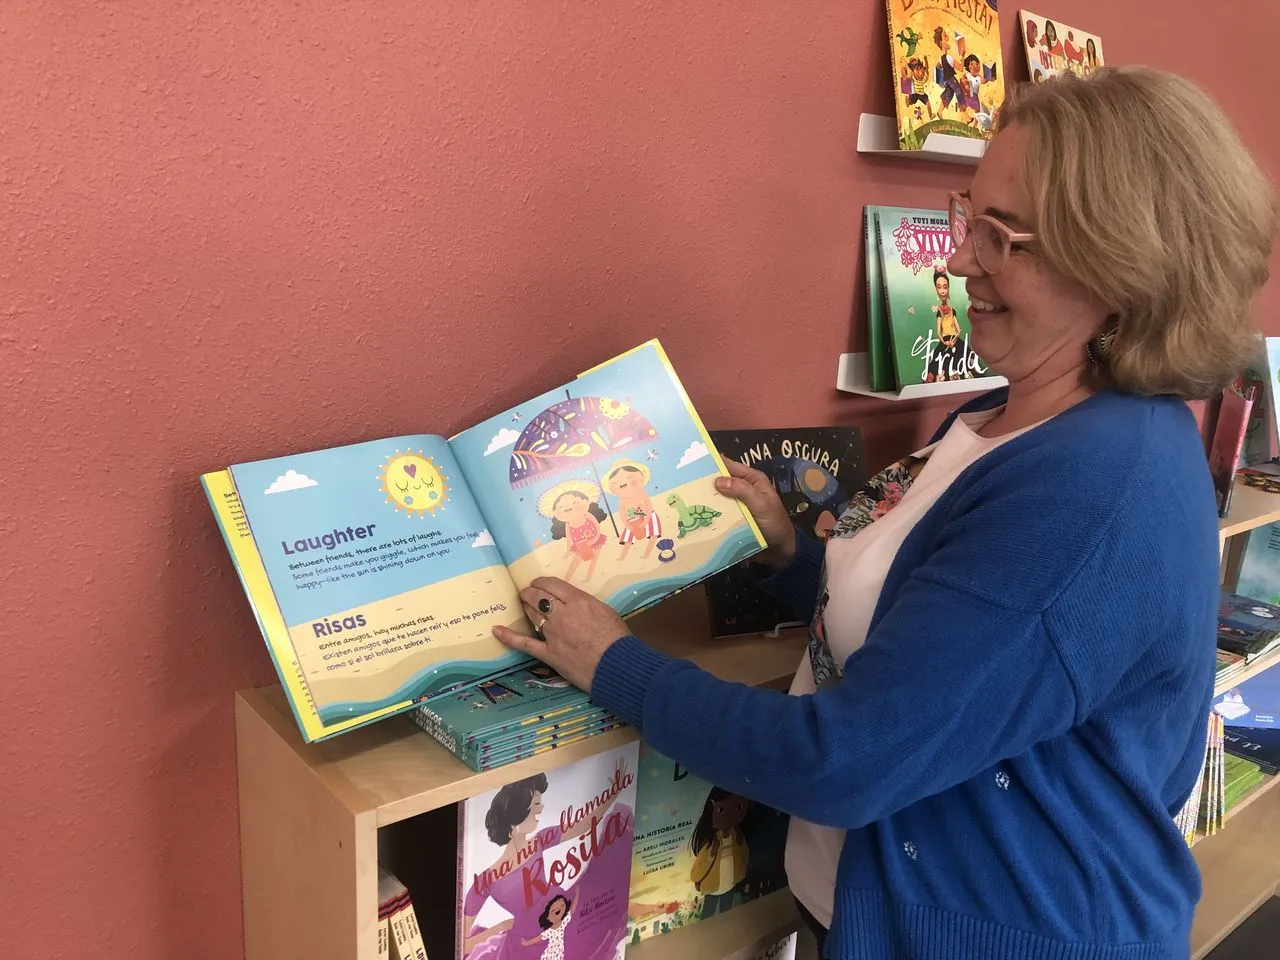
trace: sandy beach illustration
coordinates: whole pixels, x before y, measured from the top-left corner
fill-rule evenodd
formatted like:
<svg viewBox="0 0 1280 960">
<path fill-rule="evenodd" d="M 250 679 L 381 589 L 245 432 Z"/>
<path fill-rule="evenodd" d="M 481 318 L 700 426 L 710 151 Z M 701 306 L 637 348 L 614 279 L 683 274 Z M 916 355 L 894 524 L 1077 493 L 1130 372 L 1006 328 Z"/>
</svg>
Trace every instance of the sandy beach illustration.
<svg viewBox="0 0 1280 960">
<path fill-rule="evenodd" d="M 739 560 L 758 550 L 756 537 L 737 503 L 716 492 L 713 476 L 706 476 L 667 490 L 647 490 L 650 511 L 633 518 L 631 527 L 626 526 L 626 510 L 618 510 L 619 498 L 609 493 L 611 507 L 618 522 L 606 520 L 598 525 L 606 541 L 599 546 L 593 565 L 574 562 L 563 540 L 552 540 L 517 559 L 509 568 L 516 585 L 522 588 L 539 576 L 565 578 L 572 566 L 571 584 L 613 605 L 625 615 L 676 586 L 687 585 L 713 573 L 722 559 Z"/>
<path fill-rule="evenodd" d="M 475 674 L 478 665 L 490 661 L 515 663 L 516 657 L 491 635 L 493 625 L 502 624 L 530 633 L 515 587 L 504 567 L 494 566 L 415 589 L 388 599 L 333 613 L 324 620 L 344 626 L 343 630 L 318 637 L 313 622 L 291 627 L 290 633 L 303 673 L 321 716 L 328 722 L 344 713 L 345 704 L 391 704 L 438 690 Z"/>
</svg>

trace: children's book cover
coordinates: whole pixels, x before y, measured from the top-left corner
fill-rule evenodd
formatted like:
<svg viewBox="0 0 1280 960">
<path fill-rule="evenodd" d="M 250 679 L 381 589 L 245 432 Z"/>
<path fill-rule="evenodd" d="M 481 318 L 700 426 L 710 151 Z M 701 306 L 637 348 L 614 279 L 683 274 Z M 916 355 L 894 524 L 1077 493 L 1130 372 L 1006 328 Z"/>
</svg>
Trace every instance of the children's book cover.
<svg viewBox="0 0 1280 960">
<path fill-rule="evenodd" d="M 900 388 L 913 384 L 992 378 L 992 385 L 1005 382 L 992 374 L 984 360 L 970 346 L 969 302 L 962 279 L 950 275 L 946 264 L 955 251 L 946 210 L 883 207 L 878 212 L 881 240 L 882 270 L 887 300 L 895 377 Z M 982 389 L 983 383 L 975 383 L 975 389 Z"/>
<path fill-rule="evenodd" d="M 1265 669 L 1228 690 L 1214 700 L 1213 710 L 1222 716 L 1227 726 L 1254 728 L 1275 728 L 1280 726 L 1280 669 Z"/>
<path fill-rule="evenodd" d="M 1070 73 L 1081 77 L 1088 76 L 1104 64 L 1101 38 L 1095 35 L 1024 9 L 1018 11 L 1021 40 L 1031 80 L 1038 83 L 1063 73 Z"/>
<path fill-rule="evenodd" d="M 1280 456 L 1280 436 L 1277 432 L 1276 403 L 1276 377 L 1280 370 L 1272 369 L 1268 346 L 1268 338 L 1259 337 L 1257 350 L 1251 362 L 1233 382 L 1232 387 L 1242 395 L 1248 395 L 1252 391 L 1254 400 L 1248 421 L 1240 463 L 1240 467 L 1254 467 L 1269 463 Z"/>
<path fill-rule="evenodd" d="M 1272 524 L 1249 531 L 1235 586 L 1236 593 L 1272 604 L 1280 604 L 1280 524 Z"/>
<path fill-rule="evenodd" d="M 460 818 L 456 960 L 612 960 L 620 954 L 627 930 L 627 905 L 634 837 L 639 743 L 633 742 L 552 771 L 536 774 L 463 802 Z"/>
<path fill-rule="evenodd" d="M 853 494 L 868 479 L 860 431 L 855 427 L 810 427 L 806 428 L 712 431 L 712 440 L 724 456 L 766 473 L 798 529 L 824 541 Z M 709 579 L 706 586 L 714 636 L 767 632 L 797 621 L 794 614 L 761 590 L 747 570 L 736 566 Z"/>
<path fill-rule="evenodd" d="M 628 937 L 632 944 L 731 909 L 785 887 L 784 854 L 789 820 L 784 814 L 701 780 L 648 745 L 641 743 L 638 794 L 638 816 L 631 876 Z"/>
<path fill-rule="evenodd" d="M 761 551 L 763 538 L 746 508 L 715 490 L 715 478 L 728 473 L 660 345 L 652 342 L 583 374 L 564 388 L 544 394 L 453 437 L 450 443 L 472 492 L 484 506 L 493 536 L 518 588 L 541 576 L 557 576 L 603 600 L 625 617 Z"/>
<path fill-rule="evenodd" d="M 1272 644 L 1280 635 L 1280 606 L 1240 593 L 1241 587 L 1237 585 L 1236 594 L 1223 590 L 1220 598 L 1217 629 L 1217 645 L 1222 649 L 1248 657 L 1253 657 Z"/>
<path fill-rule="evenodd" d="M 901 149 L 920 150 L 931 133 L 986 139 L 990 136 L 993 118 L 1005 95 L 997 2 L 989 0 L 886 0 L 897 120 Z"/>
<path fill-rule="evenodd" d="M 868 363 L 870 378 L 870 388 L 875 391 L 892 391 L 897 388 L 892 365 L 891 343 L 883 279 L 878 215 L 879 207 L 869 205 L 864 207 L 864 265 L 866 281 Z"/>
<path fill-rule="evenodd" d="M 1255 388 L 1251 387 L 1248 394 L 1243 396 L 1229 385 L 1222 393 L 1212 440 L 1208 455 L 1209 468 L 1214 484 L 1219 517 L 1226 517 L 1229 512 L 1237 469 L 1242 456 L 1254 401 Z"/>
</svg>

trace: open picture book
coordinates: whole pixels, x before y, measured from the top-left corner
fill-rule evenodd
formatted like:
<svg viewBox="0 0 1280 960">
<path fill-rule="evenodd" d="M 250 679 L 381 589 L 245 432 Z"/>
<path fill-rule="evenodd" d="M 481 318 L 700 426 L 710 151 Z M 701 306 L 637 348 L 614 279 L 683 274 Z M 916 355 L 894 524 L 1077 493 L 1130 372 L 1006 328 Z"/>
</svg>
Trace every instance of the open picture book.
<svg viewBox="0 0 1280 960">
<path fill-rule="evenodd" d="M 393 437 L 230 466 L 200 478 L 305 741 L 320 740 L 518 668 L 530 659 L 505 647 L 491 635 L 495 623 L 531 632 L 517 594 L 538 576 L 557 576 L 603 600 L 625 618 L 764 549 L 764 538 L 741 504 L 716 492 L 714 479 L 727 472 L 661 345 L 655 339 L 579 375 L 573 380 L 448 438 L 430 434 Z"/>
</svg>

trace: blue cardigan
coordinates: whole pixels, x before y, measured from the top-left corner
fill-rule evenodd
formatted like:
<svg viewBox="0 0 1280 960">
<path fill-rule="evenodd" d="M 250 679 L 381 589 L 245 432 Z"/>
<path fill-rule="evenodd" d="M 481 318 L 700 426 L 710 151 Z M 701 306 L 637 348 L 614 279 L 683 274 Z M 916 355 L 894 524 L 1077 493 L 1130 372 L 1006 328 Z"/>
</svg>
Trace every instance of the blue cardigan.
<svg viewBox="0 0 1280 960">
<path fill-rule="evenodd" d="M 966 469 L 908 535 L 889 570 L 864 645 L 848 659 L 840 685 L 816 695 L 798 696 L 726 682 L 628 636 L 608 649 L 593 678 L 592 698 L 633 724 L 650 744 L 705 779 L 813 822 L 846 828 L 827 950 L 830 957 L 926 960 L 1127 960 L 1188 957 L 1190 924 L 1201 887 L 1196 863 L 1172 821 L 1198 778 L 1214 681 L 1219 562 L 1215 499 L 1194 417 L 1182 401 L 1102 392 L 996 449 Z M 822 552 L 809 540 L 775 583 L 811 610 Z M 1000 390 L 961 409 L 976 409 L 1004 402 Z"/>
</svg>

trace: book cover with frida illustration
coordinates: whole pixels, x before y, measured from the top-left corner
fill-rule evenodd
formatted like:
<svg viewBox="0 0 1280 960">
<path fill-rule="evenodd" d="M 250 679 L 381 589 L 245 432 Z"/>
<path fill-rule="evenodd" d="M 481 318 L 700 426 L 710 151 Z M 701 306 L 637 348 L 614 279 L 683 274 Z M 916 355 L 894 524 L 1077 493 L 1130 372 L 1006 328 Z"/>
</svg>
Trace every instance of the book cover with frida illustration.
<svg viewBox="0 0 1280 960">
<path fill-rule="evenodd" d="M 874 209 L 878 218 L 883 282 L 892 342 L 892 358 L 898 389 L 911 385 L 991 377 L 1000 382 L 969 344 L 968 298 L 961 278 L 950 275 L 946 265 L 954 251 L 946 210 L 880 207 Z M 982 389 L 985 385 L 976 383 L 974 389 Z"/>
<path fill-rule="evenodd" d="M 615 960 L 627 933 L 627 902 L 634 836 L 639 743 L 633 742 L 550 772 L 530 776 L 464 802 L 459 817 L 459 858 L 456 960 Z"/>
<path fill-rule="evenodd" d="M 920 150 L 930 132 L 973 138 L 989 138 L 994 115 L 1005 96 L 996 0 L 886 0 L 896 111 L 901 149 Z"/>
<path fill-rule="evenodd" d="M 785 887 L 784 854 L 789 820 L 785 815 L 695 777 L 689 771 L 642 742 L 640 753 L 637 817 L 632 866 L 627 938 L 632 944 L 731 909 Z"/>
</svg>

